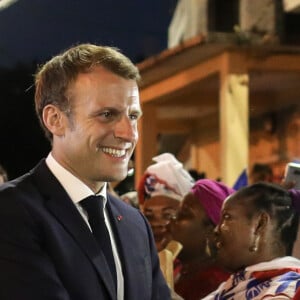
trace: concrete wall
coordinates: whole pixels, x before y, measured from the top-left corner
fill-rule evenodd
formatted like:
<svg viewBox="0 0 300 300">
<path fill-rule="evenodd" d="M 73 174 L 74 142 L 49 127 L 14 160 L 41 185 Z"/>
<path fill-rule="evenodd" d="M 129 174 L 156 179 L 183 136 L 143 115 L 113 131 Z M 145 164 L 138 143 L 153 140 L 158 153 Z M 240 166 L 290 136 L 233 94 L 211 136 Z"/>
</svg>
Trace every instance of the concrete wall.
<svg viewBox="0 0 300 300">
<path fill-rule="evenodd" d="M 194 37 L 200 34 L 207 35 L 209 18 L 208 11 L 208 0 L 179 0 L 176 7 L 174 14 L 168 29 L 168 48 L 174 47 L 186 40 Z M 239 16 L 240 24 L 238 24 L 242 30 L 262 35 L 267 34 L 276 34 L 276 15 L 275 0 L 240 0 L 240 9 Z"/>
</svg>

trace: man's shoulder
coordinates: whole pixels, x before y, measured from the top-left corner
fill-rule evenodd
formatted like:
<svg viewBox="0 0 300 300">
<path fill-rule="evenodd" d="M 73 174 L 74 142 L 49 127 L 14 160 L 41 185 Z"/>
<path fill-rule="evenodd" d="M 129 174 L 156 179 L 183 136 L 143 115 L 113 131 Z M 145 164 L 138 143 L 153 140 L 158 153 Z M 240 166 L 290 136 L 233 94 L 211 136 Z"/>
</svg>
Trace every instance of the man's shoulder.
<svg viewBox="0 0 300 300">
<path fill-rule="evenodd" d="M 0 195 L 6 194 L 4 195 L 6 195 L 19 192 L 23 189 L 24 185 L 28 184 L 29 176 L 30 178 L 30 173 L 26 173 L 26 174 L 12 180 L 8 181 L 4 183 L 0 186 Z"/>
<path fill-rule="evenodd" d="M 6 182 L 0 186 L 0 200 L 4 199 L 19 198 L 22 196 L 31 195 L 36 193 L 37 192 L 37 188 L 35 183 L 34 178 L 36 171 L 34 170 L 38 167 L 35 167 L 35 168 L 20 176 L 16 178 Z"/>
</svg>

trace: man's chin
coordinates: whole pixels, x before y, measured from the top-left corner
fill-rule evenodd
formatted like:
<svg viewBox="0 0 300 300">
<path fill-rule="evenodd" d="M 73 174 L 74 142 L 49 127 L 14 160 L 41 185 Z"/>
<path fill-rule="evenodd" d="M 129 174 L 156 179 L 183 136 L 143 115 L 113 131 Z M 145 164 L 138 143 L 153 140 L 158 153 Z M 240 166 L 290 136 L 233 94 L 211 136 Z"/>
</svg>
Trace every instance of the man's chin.
<svg viewBox="0 0 300 300">
<path fill-rule="evenodd" d="M 118 182 L 122 181 L 126 178 L 127 174 L 125 171 L 124 174 L 119 174 L 121 173 L 115 174 L 114 174 L 107 176 L 106 177 L 104 180 L 104 181 L 109 182 Z"/>
</svg>

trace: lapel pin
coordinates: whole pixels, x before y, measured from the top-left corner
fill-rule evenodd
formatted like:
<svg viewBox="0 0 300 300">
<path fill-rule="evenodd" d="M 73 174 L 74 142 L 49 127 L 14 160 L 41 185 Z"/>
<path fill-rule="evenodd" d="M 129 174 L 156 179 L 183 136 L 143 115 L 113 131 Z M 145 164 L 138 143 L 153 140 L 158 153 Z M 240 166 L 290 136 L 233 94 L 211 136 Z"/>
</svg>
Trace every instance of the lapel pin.
<svg viewBox="0 0 300 300">
<path fill-rule="evenodd" d="M 118 215 L 117 218 L 118 221 L 121 221 L 123 217 L 120 215 Z"/>
</svg>

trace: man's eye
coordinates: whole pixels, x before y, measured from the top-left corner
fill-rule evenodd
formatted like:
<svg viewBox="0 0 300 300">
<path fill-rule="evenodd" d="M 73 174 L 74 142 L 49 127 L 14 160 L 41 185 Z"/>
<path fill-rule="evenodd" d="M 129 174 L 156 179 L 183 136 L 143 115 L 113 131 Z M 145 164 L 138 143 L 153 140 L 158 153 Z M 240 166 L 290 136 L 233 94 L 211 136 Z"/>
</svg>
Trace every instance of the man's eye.
<svg viewBox="0 0 300 300">
<path fill-rule="evenodd" d="M 105 111 L 104 113 L 103 111 L 101 115 L 107 118 L 111 117 L 113 114 L 111 111 Z"/>
<path fill-rule="evenodd" d="M 138 119 L 140 115 L 137 113 L 132 113 L 134 114 L 130 114 L 129 117 L 131 120 L 137 120 Z"/>
</svg>

